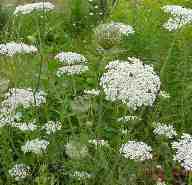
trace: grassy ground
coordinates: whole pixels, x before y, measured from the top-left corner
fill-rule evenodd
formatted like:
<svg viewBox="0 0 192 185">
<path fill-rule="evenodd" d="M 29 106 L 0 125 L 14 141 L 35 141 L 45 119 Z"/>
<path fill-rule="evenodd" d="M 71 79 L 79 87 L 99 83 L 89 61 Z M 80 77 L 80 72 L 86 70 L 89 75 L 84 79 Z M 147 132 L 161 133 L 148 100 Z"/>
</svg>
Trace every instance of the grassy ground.
<svg viewBox="0 0 192 185">
<path fill-rule="evenodd" d="M 88 3 L 82 0 L 64 4 L 64 11 L 56 11 L 43 15 L 37 14 L 15 17 L 10 16 L 0 35 L 2 42 L 13 41 L 23 41 L 27 43 L 36 45 L 41 52 L 35 55 L 8 57 L 0 56 L 0 75 L 10 80 L 10 87 L 30 87 L 34 89 L 38 86 L 47 93 L 47 103 L 39 109 L 23 110 L 26 120 L 37 119 L 37 124 L 41 125 L 49 120 L 60 120 L 64 128 L 52 136 L 47 136 L 38 131 L 27 133 L 8 127 L 0 128 L 0 185 L 11 185 L 15 184 L 22 185 L 56 185 L 72 184 L 111 185 L 132 185 L 141 184 L 151 185 L 155 184 L 153 174 L 156 165 L 162 165 L 167 185 L 175 184 L 179 180 L 174 177 L 172 170 L 176 170 L 180 179 L 181 169 L 177 163 L 172 160 L 173 152 L 167 139 L 155 137 L 152 132 L 154 120 L 166 123 L 173 123 L 179 135 L 185 132 L 192 133 L 191 120 L 192 101 L 191 97 L 192 89 L 192 29 L 190 25 L 177 32 L 172 33 L 165 30 L 161 25 L 167 20 L 167 16 L 160 8 L 167 4 L 177 4 L 192 8 L 192 3 L 186 0 L 168 1 L 155 1 L 147 0 L 139 2 L 136 6 L 134 1 L 120 0 L 117 6 L 111 12 L 109 16 L 103 17 L 88 16 Z M 122 126 L 115 120 L 119 117 L 130 113 L 125 106 L 118 104 L 113 104 L 105 100 L 103 96 L 91 98 L 82 105 L 75 104 L 76 109 L 72 110 L 71 106 L 74 102 L 74 97 L 81 95 L 84 89 L 91 88 L 99 88 L 99 79 L 107 63 L 116 59 L 125 59 L 129 56 L 139 57 L 147 64 L 153 64 L 155 71 L 161 76 L 161 89 L 170 93 L 170 99 L 159 98 L 153 107 L 137 111 L 133 114 L 140 116 L 143 120 L 126 126 L 130 130 L 127 135 L 122 135 L 120 131 Z M 136 33 L 124 40 L 121 44 L 110 50 L 98 52 L 98 45 L 94 36 L 94 27 L 102 20 L 107 21 L 114 20 L 132 25 Z M 59 65 L 54 59 L 54 55 L 61 51 L 72 51 L 83 54 L 88 60 L 90 70 L 82 76 L 57 78 L 55 74 Z M 142 163 L 137 163 L 122 158 L 118 151 L 120 145 L 129 140 L 141 140 L 152 146 L 155 159 Z M 85 159 L 72 160 L 66 156 L 64 146 L 70 139 L 77 140 L 82 144 L 87 144 L 88 139 L 96 137 L 102 138 L 109 141 L 111 147 L 98 149 L 90 148 L 89 156 Z M 25 141 L 37 137 L 49 139 L 50 144 L 46 153 L 41 156 L 35 156 L 31 154 L 24 155 L 19 148 Z M 31 166 L 33 175 L 23 181 L 17 182 L 9 177 L 8 170 L 17 162 L 22 162 Z M 77 181 L 70 178 L 69 173 L 75 170 L 87 171 L 95 175 L 90 180 Z M 190 175 L 181 180 L 189 185 L 191 184 Z M 76 23 L 75 28 L 72 23 Z"/>
</svg>

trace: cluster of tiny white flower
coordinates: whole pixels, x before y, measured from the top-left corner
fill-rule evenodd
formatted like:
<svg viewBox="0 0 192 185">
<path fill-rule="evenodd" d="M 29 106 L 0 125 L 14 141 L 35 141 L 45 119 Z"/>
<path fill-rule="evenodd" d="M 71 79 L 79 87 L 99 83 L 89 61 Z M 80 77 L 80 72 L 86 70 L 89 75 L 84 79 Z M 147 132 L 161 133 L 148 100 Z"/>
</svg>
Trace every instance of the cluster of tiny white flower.
<svg viewBox="0 0 192 185">
<path fill-rule="evenodd" d="M 9 124 L 14 121 L 14 116 L 10 115 L 10 113 L 6 112 L 2 112 L 4 113 L 0 113 L 0 127 L 2 127 Z"/>
<path fill-rule="evenodd" d="M 128 36 L 130 34 L 134 34 L 135 32 L 132 26 L 124 24 L 125 23 L 117 22 L 110 22 L 112 23 L 107 23 L 99 25 L 99 26 L 96 31 L 100 31 L 98 32 L 103 31 L 101 32 L 105 31 L 106 32 L 112 30 L 117 30 L 120 34 Z"/>
<path fill-rule="evenodd" d="M 112 24 L 113 26 L 118 28 L 120 33 L 127 36 L 130 34 L 134 34 L 135 32 L 132 26 L 124 24 L 124 23 L 117 22 L 113 22 Z"/>
<path fill-rule="evenodd" d="M 175 136 L 177 136 L 177 134 L 173 126 L 172 125 L 168 125 L 160 123 L 158 123 L 157 122 L 156 127 L 153 131 L 153 132 L 155 135 L 164 136 L 171 139 L 172 138 Z"/>
<path fill-rule="evenodd" d="M 170 94 L 165 91 L 163 91 L 161 90 L 159 94 L 161 97 L 166 98 L 164 99 L 170 98 Z"/>
<path fill-rule="evenodd" d="M 49 121 L 41 128 L 45 130 L 47 134 L 51 134 L 57 132 L 55 131 L 61 130 L 62 126 L 60 122 L 56 121 L 57 122 L 51 121 Z"/>
<path fill-rule="evenodd" d="M 23 43 L 10 42 L 5 44 L 0 44 L 0 54 L 10 56 L 12 56 L 16 54 L 24 54 L 35 53 L 39 50 L 34 46 L 32 45 L 28 45 Z"/>
<path fill-rule="evenodd" d="M 103 88 L 106 95 L 106 99 L 112 101 L 112 102 L 116 101 L 120 101 L 125 104 L 130 108 L 135 110 L 139 107 L 144 106 L 152 106 L 159 92 L 160 88 L 160 80 L 159 76 L 155 74 L 152 66 L 148 65 L 144 65 L 143 62 L 138 59 L 134 58 L 127 58 L 131 62 L 125 61 L 119 61 L 119 60 L 111 62 L 106 66 L 107 72 L 103 74 L 100 80 L 100 84 Z"/>
<path fill-rule="evenodd" d="M 84 94 L 94 96 L 99 96 L 100 92 L 101 91 L 96 89 L 93 89 L 89 90 L 84 90 Z"/>
<path fill-rule="evenodd" d="M 172 16 L 173 17 L 169 18 L 168 22 L 163 25 L 164 27 L 165 28 L 169 30 L 169 31 L 173 31 L 179 29 L 183 26 L 187 24 L 192 23 L 192 9 L 185 8 L 181 6 L 175 5 L 166 5 L 168 6 L 163 6 L 162 8 L 166 13 L 170 13 Z"/>
<path fill-rule="evenodd" d="M 47 140 L 43 140 L 43 139 L 41 140 L 37 138 L 38 139 L 30 140 L 32 141 L 27 141 L 21 148 L 21 150 L 25 153 L 32 152 L 36 154 L 40 154 L 46 150 L 49 143 Z"/>
<path fill-rule="evenodd" d="M 192 171 L 192 136 L 188 134 L 184 134 L 180 137 L 182 138 L 177 142 L 173 142 L 172 144 L 172 148 L 176 150 L 176 155 L 174 156 L 174 160 L 178 161 L 181 165 L 186 171 Z"/>
<path fill-rule="evenodd" d="M 91 144 L 95 145 L 96 147 L 100 146 L 104 146 L 108 147 L 109 145 L 108 141 L 106 141 L 102 139 L 95 139 L 87 141 Z"/>
<path fill-rule="evenodd" d="M 52 3 L 48 2 L 41 2 L 37 3 L 33 3 L 22 5 L 17 6 L 14 12 L 14 15 L 23 14 L 29 14 L 34 11 L 49 11 L 54 9 L 55 7 Z"/>
<path fill-rule="evenodd" d="M 88 154 L 88 149 L 86 145 L 73 141 L 69 141 L 65 146 L 65 151 L 68 156 L 73 159 L 78 159 L 85 158 Z"/>
<path fill-rule="evenodd" d="M 26 165 L 21 163 L 22 164 L 17 164 L 12 167 L 14 168 L 12 168 L 8 171 L 10 176 L 12 176 L 17 181 L 24 179 L 26 176 L 30 175 L 30 167 Z"/>
<path fill-rule="evenodd" d="M 58 61 L 65 65 L 70 65 L 81 64 L 85 64 L 87 60 L 83 55 L 77 53 L 71 52 L 62 52 L 58 54 L 55 56 L 55 60 L 56 59 L 60 60 Z"/>
<path fill-rule="evenodd" d="M 142 161 L 152 159 L 152 153 L 151 155 L 152 149 L 152 148 L 145 143 L 143 142 L 130 141 L 127 143 L 122 145 L 120 149 L 120 152 L 125 158 L 138 161 Z"/>
<path fill-rule="evenodd" d="M 59 77 L 60 77 L 66 74 L 67 75 L 77 75 L 86 72 L 88 70 L 88 66 L 84 64 L 88 63 L 87 62 L 87 59 L 82 55 L 77 53 L 71 52 L 61 52 L 55 56 L 55 59 L 57 59 L 65 66 L 60 67 L 57 71 L 56 75 Z"/>
<path fill-rule="evenodd" d="M 96 39 L 97 41 L 103 48 L 108 49 L 118 44 L 122 40 L 123 36 L 127 36 L 136 32 L 134 30 L 130 25 L 123 24 L 125 23 L 116 22 L 112 22 L 110 23 L 101 24 L 96 28 L 95 33 Z"/>
<path fill-rule="evenodd" d="M 15 127 L 21 130 L 22 131 L 33 131 L 37 129 L 37 125 L 35 125 L 36 121 L 35 120 L 31 122 L 10 122 L 10 126 Z"/>
<path fill-rule="evenodd" d="M 118 122 L 122 122 L 125 123 L 129 121 L 142 120 L 136 116 L 124 116 L 117 119 Z"/>
<path fill-rule="evenodd" d="M 74 65 L 72 66 L 64 66 L 58 69 L 57 74 L 55 74 L 59 77 L 63 76 L 64 74 L 69 75 L 74 75 L 81 74 L 87 71 L 88 71 L 89 67 L 88 69 L 88 66 L 84 65 Z"/>
<path fill-rule="evenodd" d="M 41 104 L 46 102 L 45 94 L 46 95 L 43 91 L 40 91 L 35 94 L 33 93 L 32 89 L 24 89 L 12 88 L 14 89 L 10 89 L 8 93 L 4 96 L 8 97 L 2 102 L 2 107 L 1 112 L 7 112 L 7 111 L 11 112 L 15 111 L 16 108 L 21 105 L 25 108 L 27 108 L 31 106 L 32 105 L 40 106 Z"/>
<path fill-rule="evenodd" d="M 71 176 L 75 178 L 77 178 L 77 180 L 87 179 L 91 178 L 91 174 L 87 173 L 89 172 L 83 171 L 76 171 L 69 176 Z"/>
</svg>

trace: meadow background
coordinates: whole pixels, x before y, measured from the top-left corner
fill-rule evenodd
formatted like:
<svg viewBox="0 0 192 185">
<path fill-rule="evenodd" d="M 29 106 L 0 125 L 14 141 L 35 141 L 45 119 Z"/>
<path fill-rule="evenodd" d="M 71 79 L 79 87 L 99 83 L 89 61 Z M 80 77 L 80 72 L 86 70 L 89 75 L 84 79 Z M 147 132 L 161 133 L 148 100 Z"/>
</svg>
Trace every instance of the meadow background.
<svg viewBox="0 0 192 185">
<path fill-rule="evenodd" d="M 46 13 L 35 13 L 25 16 L 12 16 L 15 6 L 22 1 L 12 5 L 8 1 L 0 0 L 0 39 L 2 44 L 11 41 L 23 42 L 33 44 L 39 48 L 39 53 L 34 55 L 26 55 L 11 57 L 0 56 L 0 78 L 10 79 L 9 87 L 41 89 L 47 93 L 47 103 L 41 107 L 22 111 L 25 116 L 25 120 L 31 120 L 35 118 L 40 126 L 48 120 L 60 120 L 63 129 L 50 136 L 45 135 L 40 131 L 26 133 L 14 128 L 6 127 L 0 128 L 0 185 L 81 185 L 155 185 L 158 175 L 162 175 L 167 185 L 192 185 L 192 177 L 190 173 L 186 173 L 172 158 L 173 153 L 168 139 L 154 136 L 153 131 L 154 127 L 153 122 L 173 123 L 179 135 L 186 133 L 192 134 L 192 117 L 191 113 L 192 109 L 192 27 L 189 25 L 176 32 L 169 32 L 162 27 L 163 23 L 167 21 L 168 15 L 163 12 L 161 7 L 170 4 L 178 4 L 192 9 L 192 2 L 188 0 L 132 0 L 102 1 L 108 3 L 100 5 L 100 1 L 90 2 L 86 0 L 69 0 L 54 2 L 57 6 L 56 10 Z M 76 101 L 75 97 L 82 95 L 84 89 L 100 88 L 99 81 L 106 65 L 111 61 L 118 59 L 127 60 L 129 56 L 138 57 L 147 64 L 152 64 L 156 72 L 160 75 L 161 83 L 161 89 L 171 94 L 169 99 L 158 98 L 153 107 L 132 112 L 124 105 L 110 102 L 105 100 L 104 95 Z M 121 43 L 109 49 L 101 49 L 96 40 L 94 32 L 96 26 L 102 23 L 112 21 L 121 22 L 131 25 L 135 30 L 135 34 L 125 38 Z M 61 51 L 72 51 L 82 54 L 88 59 L 89 71 L 79 76 L 58 78 L 55 74 L 59 66 L 53 57 Z M 154 158 L 150 161 L 136 162 L 125 159 L 119 154 L 119 146 L 129 140 L 136 140 L 143 141 L 152 146 Z M 64 145 L 71 139 L 87 146 L 90 138 L 101 138 L 109 141 L 110 147 L 103 147 L 96 149 L 89 145 L 89 155 L 84 159 L 70 159 L 66 154 Z M 50 143 L 47 150 L 43 155 L 23 154 L 20 147 L 27 139 L 38 138 L 36 137 L 48 139 Z M 32 176 L 18 182 L 9 176 L 8 171 L 16 162 L 22 162 L 29 165 L 32 170 Z M 88 172 L 94 175 L 89 179 L 78 180 L 70 177 L 70 173 L 75 170 Z M 127 114 L 138 116 L 142 121 L 131 121 L 125 125 L 118 123 L 116 119 Z M 99 4 L 102 15 L 97 14 L 97 10 L 94 10 L 92 3 Z M 122 134 L 121 128 L 127 128 L 127 134 Z M 0 100 L 3 100 L 4 91 L 0 91 Z M 156 165 L 161 165 L 163 170 L 158 171 Z M 94 15 L 89 14 L 94 11 Z"/>
</svg>

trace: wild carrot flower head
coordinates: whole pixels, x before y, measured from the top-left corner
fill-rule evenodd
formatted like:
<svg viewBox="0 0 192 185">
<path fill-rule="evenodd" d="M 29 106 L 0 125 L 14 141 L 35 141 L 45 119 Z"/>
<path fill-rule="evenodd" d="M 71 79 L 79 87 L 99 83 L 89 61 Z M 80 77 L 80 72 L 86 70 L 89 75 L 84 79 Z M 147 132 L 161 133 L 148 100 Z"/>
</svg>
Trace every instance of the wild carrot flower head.
<svg viewBox="0 0 192 185">
<path fill-rule="evenodd" d="M 104 92 L 106 95 L 106 99 L 112 101 L 112 102 L 116 101 L 120 101 L 125 104 L 130 108 L 134 110 L 142 106 L 152 106 L 159 92 L 160 86 L 160 81 L 159 76 L 155 74 L 152 66 L 147 65 L 143 64 L 143 62 L 138 59 L 134 58 L 129 58 L 129 61 L 121 61 L 117 60 L 109 63 L 106 67 L 107 72 L 103 74 L 100 80 L 100 84 L 103 88 Z"/>
<path fill-rule="evenodd" d="M 21 105 L 25 108 L 27 108 L 32 105 L 40 106 L 41 104 L 46 102 L 45 94 L 46 95 L 43 91 L 40 91 L 34 94 L 32 90 L 33 89 L 24 89 L 12 88 L 14 89 L 10 89 L 8 93 L 6 95 L 7 98 L 2 102 L 2 112 L 4 109 L 4 112 L 8 111 L 13 112 L 11 111 L 15 111 L 16 108 Z"/>
<path fill-rule="evenodd" d="M 23 179 L 30 174 L 30 167 L 26 165 L 21 163 L 22 164 L 17 164 L 12 167 L 14 168 L 12 168 L 8 171 L 10 175 L 10 176 L 14 177 L 16 181 L 18 181 L 22 179 Z"/>
<path fill-rule="evenodd" d="M 47 134 L 51 134 L 57 132 L 55 131 L 61 130 L 62 127 L 60 122 L 56 121 L 49 121 L 41 128 L 45 130 Z"/>
<path fill-rule="evenodd" d="M 125 23 L 115 22 L 110 22 L 112 23 L 107 23 L 99 25 L 96 29 L 95 34 L 96 34 L 96 38 L 98 42 L 103 48 L 107 49 L 112 47 L 117 44 L 122 40 L 122 36 L 127 36 L 136 32 L 134 30 L 132 27 L 132 26 L 124 24 Z"/>
<path fill-rule="evenodd" d="M 70 76 L 73 75 L 78 75 L 83 73 L 87 71 L 89 70 L 87 69 L 89 69 L 87 65 L 74 65 L 70 66 L 64 66 L 59 68 L 56 74 L 58 77 L 62 77 L 64 75 Z"/>
<path fill-rule="evenodd" d="M 164 136 L 168 138 L 172 138 L 177 135 L 177 134 L 173 126 L 172 125 L 168 125 L 160 123 L 158 123 L 157 122 L 156 127 L 153 131 L 153 132 L 155 135 Z"/>
<path fill-rule="evenodd" d="M 40 154 L 46 150 L 49 143 L 47 140 L 41 140 L 37 138 L 38 139 L 30 140 L 32 141 L 27 141 L 21 148 L 21 150 L 25 153 L 32 152 L 36 154 Z"/>
<path fill-rule="evenodd" d="M 73 159 L 78 159 L 85 158 L 88 154 L 88 150 L 87 146 L 78 142 L 73 141 L 69 141 L 65 146 L 65 151 L 68 156 Z"/>
<path fill-rule="evenodd" d="M 0 53 L 1 55 L 14 56 L 16 54 L 23 54 L 36 53 L 38 50 L 35 46 L 31 45 L 24 44 L 24 43 L 8 42 L 9 43 L 1 44 L 0 45 Z"/>
<path fill-rule="evenodd" d="M 54 9 L 55 7 L 52 3 L 48 2 L 41 2 L 37 3 L 33 3 L 22 5 L 17 6 L 14 12 L 14 15 L 23 14 L 29 14 L 34 11 L 49 11 Z"/>
<path fill-rule="evenodd" d="M 65 65 L 70 65 L 81 64 L 85 64 L 87 60 L 83 55 L 77 53 L 71 52 L 62 52 L 58 54 L 55 57 L 55 59 L 59 60 L 59 62 Z"/>
<path fill-rule="evenodd" d="M 185 8 L 181 6 L 175 5 L 166 5 L 168 6 L 163 6 L 162 8 L 164 12 L 171 14 L 172 17 L 168 19 L 167 24 L 166 22 L 163 26 L 170 31 L 174 31 L 181 28 L 182 27 L 187 24 L 192 23 L 192 9 Z"/>
<path fill-rule="evenodd" d="M 188 134 L 184 134 L 182 135 L 180 140 L 172 143 L 172 148 L 176 150 L 176 155 L 175 153 L 174 159 L 179 162 L 184 169 L 188 171 L 192 171 L 192 136 Z"/>
<path fill-rule="evenodd" d="M 125 158 L 134 160 L 138 161 L 142 161 L 152 159 L 152 153 L 151 155 L 152 149 L 152 148 L 145 143 L 143 142 L 130 141 L 127 143 L 122 145 L 120 149 L 120 152 Z"/>
</svg>

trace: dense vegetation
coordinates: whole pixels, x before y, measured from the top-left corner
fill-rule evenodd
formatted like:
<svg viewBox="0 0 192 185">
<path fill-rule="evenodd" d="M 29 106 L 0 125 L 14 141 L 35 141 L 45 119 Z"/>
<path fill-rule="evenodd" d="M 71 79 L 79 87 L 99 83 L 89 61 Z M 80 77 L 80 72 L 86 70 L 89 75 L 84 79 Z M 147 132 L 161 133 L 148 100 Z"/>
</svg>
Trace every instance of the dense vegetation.
<svg viewBox="0 0 192 185">
<path fill-rule="evenodd" d="M 191 99 L 192 87 L 192 28 L 190 24 L 174 32 L 169 32 L 161 26 L 168 20 L 168 15 L 163 12 L 161 7 L 170 3 L 192 8 L 192 2 L 185 0 L 161 0 L 157 1 L 145 0 L 138 1 L 118 0 L 102 0 L 98 1 L 76 0 L 63 2 L 63 6 L 49 12 L 35 12 L 25 15 L 13 15 L 14 7 L 0 7 L 0 32 L 1 44 L 13 41 L 34 45 L 38 48 L 39 52 L 35 54 L 7 56 L 0 55 L 0 80 L 9 80 L 8 88 L 0 85 L 0 101 L 5 100 L 4 94 L 10 88 L 31 88 L 36 92 L 39 88 L 46 93 L 46 103 L 39 107 L 31 107 L 26 109 L 21 106 L 16 111 L 22 114 L 22 121 L 29 122 L 35 119 L 37 125 L 41 126 L 50 120 L 62 122 L 62 129 L 51 135 L 44 133 L 41 129 L 30 132 L 25 132 L 9 126 L 0 127 L 0 185 L 75 185 L 79 184 L 94 185 L 134 185 L 138 184 L 153 185 L 157 183 L 158 178 L 162 178 L 168 185 L 192 184 L 192 172 L 186 172 L 173 158 L 174 151 L 171 146 L 171 142 L 179 138 L 184 133 L 192 134 L 191 122 L 192 98 Z M 165 98 L 158 96 L 152 107 L 144 107 L 133 111 L 120 102 L 113 102 L 107 101 L 100 85 L 100 79 L 105 70 L 105 66 L 111 61 L 119 59 L 126 61 L 129 56 L 139 58 L 146 64 L 153 65 L 154 70 L 161 78 L 161 90 L 170 93 L 170 98 Z M 97 26 L 112 21 L 120 22 L 131 25 L 134 29 L 135 33 L 126 37 L 112 47 L 108 48 L 102 48 L 96 37 L 95 31 Z M 54 56 L 62 51 L 70 51 L 82 54 L 87 58 L 89 70 L 80 75 L 57 77 L 56 72 L 60 65 Z M 122 156 L 119 151 L 120 146 L 130 140 L 143 141 L 152 147 L 153 159 L 140 162 L 127 159 Z M 47 149 L 42 155 L 36 155 L 32 153 L 23 153 L 21 147 L 26 141 L 36 138 L 46 139 L 50 142 Z M 154 122 L 160 122 L 173 125 L 178 135 L 173 139 L 154 135 Z M 11 177 L 8 171 L 17 163 L 24 163 L 31 167 L 31 174 L 25 179 L 18 181 Z M 88 146 L 88 153 L 85 158 L 79 156 L 72 158 L 68 155 L 65 145 L 72 141 L 81 148 Z M 108 147 L 95 147 L 87 141 L 96 138 L 104 139 L 110 143 Z M 70 176 L 75 171 L 85 171 L 91 174 L 91 178 L 79 180 Z M 83 96 L 84 89 L 101 89 L 101 96 Z M 118 118 L 126 115 L 137 116 L 138 120 L 131 120 L 124 124 L 117 122 Z M 126 129 L 126 134 L 122 133 L 122 129 Z"/>
</svg>

